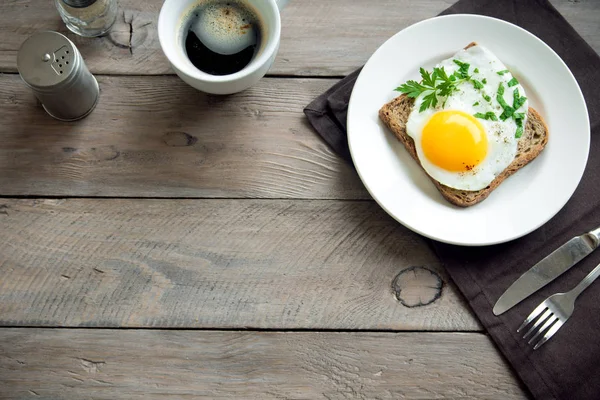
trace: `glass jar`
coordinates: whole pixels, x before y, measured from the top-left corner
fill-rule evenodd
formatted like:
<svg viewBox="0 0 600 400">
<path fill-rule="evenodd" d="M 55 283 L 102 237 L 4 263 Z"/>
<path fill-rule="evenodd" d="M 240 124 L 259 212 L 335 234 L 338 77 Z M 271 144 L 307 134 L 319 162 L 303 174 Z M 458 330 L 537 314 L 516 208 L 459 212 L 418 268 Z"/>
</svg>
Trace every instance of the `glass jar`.
<svg viewBox="0 0 600 400">
<path fill-rule="evenodd" d="M 108 32 L 116 20 L 118 7 L 116 0 L 55 0 L 55 3 L 61 17 L 69 30 L 80 36 L 91 37 L 101 36 Z"/>
</svg>

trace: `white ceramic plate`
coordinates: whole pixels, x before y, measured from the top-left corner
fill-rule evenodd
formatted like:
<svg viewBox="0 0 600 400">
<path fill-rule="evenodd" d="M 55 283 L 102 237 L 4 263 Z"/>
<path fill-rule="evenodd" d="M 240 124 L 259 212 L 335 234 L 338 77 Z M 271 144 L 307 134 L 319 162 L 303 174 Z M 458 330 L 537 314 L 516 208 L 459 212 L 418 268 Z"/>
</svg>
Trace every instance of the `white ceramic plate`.
<svg viewBox="0 0 600 400">
<path fill-rule="evenodd" d="M 411 230 L 433 239 L 447 243 L 475 246 L 501 243 L 523 236 L 544 224 L 562 208 L 574 192 L 583 174 L 589 152 L 590 132 L 588 113 L 580 88 L 569 69 L 554 51 L 532 34 L 514 25 L 497 19 L 474 15 L 452 15 L 429 19 L 406 28 L 388 40 L 373 54 L 359 75 L 350 100 L 348 116 L 348 138 L 352 157 L 360 177 L 372 196 L 386 212 Z M 505 181 L 483 202 L 467 208 L 456 207 L 444 200 L 426 174 L 413 160 L 403 146 L 378 118 L 379 108 L 398 95 L 393 89 L 410 79 L 420 80 L 418 72 L 420 66 L 430 70 L 436 63 L 451 56 L 473 40 L 485 46 L 497 55 L 518 79 L 525 89 L 531 106 L 540 112 L 548 125 L 550 134 L 548 145 L 539 157 Z"/>
</svg>

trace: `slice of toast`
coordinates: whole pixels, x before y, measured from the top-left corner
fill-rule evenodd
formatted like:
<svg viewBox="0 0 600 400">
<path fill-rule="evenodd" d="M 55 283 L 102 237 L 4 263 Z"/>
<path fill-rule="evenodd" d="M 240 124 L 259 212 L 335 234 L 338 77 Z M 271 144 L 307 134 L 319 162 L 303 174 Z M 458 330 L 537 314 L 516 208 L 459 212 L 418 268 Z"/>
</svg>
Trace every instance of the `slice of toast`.
<svg viewBox="0 0 600 400">
<path fill-rule="evenodd" d="M 530 107 L 528 111 L 528 117 L 524 132 L 518 143 L 517 153 L 512 163 L 485 188 L 477 191 L 468 191 L 451 188 L 430 177 L 444 198 L 453 204 L 462 207 L 467 207 L 479 203 L 488 197 L 490 193 L 506 179 L 538 156 L 547 144 L 549 134 L 548 129 L 543 119 L 537 111 Z M 382 120 L 401 142 L 416 162 L 422 167 L 418 157 L 413 139 L 406 133 L 406 124 L 415 100 L 403 94 L 385 105 L 379 110 L 379 115 Z"/>
<path fill-rule="evenodd" d="M 431 177 L 430 178 L 445 199 L 456 206 L 465 207 L 474 205 L 486 199 L 492 191 L 511 175 L 526 165 L 540 154 L 547 144 L 549 134 L 547 126 L 539 113 L 529 106 L 527 121 L 524 132 L 518 143 L 517 153 L 512 163 L 485 188 L 477 191 L 470 191 L 455 189 L 444 185 Z M 379 111 L 379 115 L 382 120 L 401 142 L 416 162 L 422 167 L 418 157 L 413 139 L 406 133 L 406 125 L 415 100 L 404 94 L 384 105 Z M 465 49 L 475 46 L 477 42 L 470 42 Z"/>
</svg>

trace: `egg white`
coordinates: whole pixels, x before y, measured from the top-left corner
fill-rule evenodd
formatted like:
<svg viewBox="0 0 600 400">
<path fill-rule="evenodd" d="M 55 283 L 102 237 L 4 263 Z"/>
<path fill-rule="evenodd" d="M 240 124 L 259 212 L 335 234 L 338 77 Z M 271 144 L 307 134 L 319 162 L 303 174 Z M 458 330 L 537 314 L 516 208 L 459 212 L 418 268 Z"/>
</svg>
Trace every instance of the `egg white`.
<svg viewBox="0 0 600 400">
<path fill-rule="evenodd" d="M 524 88 L 519 84 L 508 88 L 508 83 L 513 77 L 510 72 L 500 75 L 496 72 L 508 69 L 491 51 L 482 46 L 477 45 L 458 52 L 454 56 L 439 63 L 436 67 L 443 67 L 448 76 L 460 69 L 453 59 L 470 64 L 469 75 L 481 82 L 486 79 L 483 89 L 476 89 L 471 82 L 460 83 L 457 91 L 446 98 L 438 97 L 438 105 L 420 112 L 419 109 L 426 93 L 417 97 L 406 124 L 407 134 L 414 140 L 418 157 L 425 171 L 436 180 L 445 185 L 459 190 L 476 191 L 486 188 L 515 158 L 519 139 L 515 138 L 517 124 L 513 118 L 496 121 L 477 119 L 484 127 L 488 143 L 488 151 L 484 160 L 470 171 L 462 172 L 447 171 L 433 164 L 424 154 L 421 144 L 422 130 L 432 115 L 441 110 L 459 110 L 471 115 L 493 111 L 498 117 L 504 111 L 496 99 L 499 85 L 503 81 L 505 90 L 503 96 L 507 104 L 513 105 L 513 89 L 518 89 L 521 96 L 526 96 Z M 527 119 L 528 101 L 515 111 L 526 115 L 522 125 L 525 127 Z M 486 101 L 482 95 L 490 96 L 491 102 Z"/>
</svg>

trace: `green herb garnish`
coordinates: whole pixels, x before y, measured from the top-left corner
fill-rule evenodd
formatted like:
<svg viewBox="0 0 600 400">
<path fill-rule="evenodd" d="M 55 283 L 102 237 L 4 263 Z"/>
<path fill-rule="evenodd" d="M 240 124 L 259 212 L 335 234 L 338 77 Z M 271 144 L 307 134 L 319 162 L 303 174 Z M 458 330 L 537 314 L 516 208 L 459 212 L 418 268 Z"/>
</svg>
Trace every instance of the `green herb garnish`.
<svg viewBox="0 0 600 400">
<path fill-rule="evenodd" d="M 525 117 L 525 113 L 516 113 L 515 111 L 521 107 L 525 102 L 527 98 L 519 95 L 518 89 L 514 89 L 513 94 L 513 105 L 509 106 L 506 102 L 503 97 L 505 90 L 503 83 L 500 83 L 498 89 L 497 94 L 497 98 L 498 103 L 502 106 L 503 112 L 499 118 L 503 121 L 507 119 L 512 117 L 515 121 L 517 125 L 517 129 L 515 133 L 515 138 L 520 138 L 523 133 L 523 121 Z"/>
<path fill-rule="evenodd" d="M 517 79 L 513 77 L 507 84 L 509 88 L 510 87 L 515 86 L 519 84 L 518 80 Z"/>
<path fill-rule="evenodd" d="M 468 74 L 468 70 L 470 66 L 470 64 L 462 62 L 456 59 L 453 59 L 453 62 L 459 66 L 459 70 L 454 73 L 454 74 L 457 78 L 462 79 L 468 80 L 470 78 Z"/>
<path fill-rule="evenodd" d="M 474 71 L 474 73 L 479 73 L 479 69 L 477 68 L 475 68 Z"/>
<path fill-rule="evenodd" d="M 474 105 L 472 106 L 477 106 L 481 103 L 478 102 L 476 102 L 472 104 Z"/>
<path fill-rule="evenodd" d="M 452 93 L 458 90 L 458 86 L 464 82 L 471 82 L 475 89 L 481 90 L 487 82 L 486 78 L 481 81 L 472 78 L 469 74 L 470 64 L 453 58 L 453 62 L 460 68 L 449 76 L 443 67 L 440 68 L 436 67 L 430 72 L 420 67 L 421 81 L 409 80 L 394 90 L 405 94 L 411 98 L 416 98 L 423 95 L 419 111 L 422 112 L 430 107 L 435 107 L 441 99 L 437 97 L 444 97 L 443 104 Z M 488 102 L 491 102 L 491 97 L 482 93 L 483 98 Z M 474 73 L 479 72 L 478 68 L 474 68 Z"/>
<path fill-rule="evenodd" d="M 475 88 L 476 89 L 482 89 L 483 87 L 483 83 L 477 80 L 473 79 L 470 80 Z"/>
<path fill-rule="evenodd" d="M 404 84 L 394 90 L 404 93 L 410 98 L 415 98 L 426 92 L 420 107 L 420 112 L 421 112 L 430 107 L 435 107 L 438 102 L 437 96 L 441 96 L 446 97 L 454 91 L 457 90 L 456 85 L 460 82 L 450 79 L 442 66 L 442 68 L 434 68 L 432 73 L 430 73 L 423 68 L 420 68 L 420 72 L 422 79 L 420 83 L 413 80 L 409 80 Z"/>
<path fill-rule="evenodd" d="M 523 124 L 523 119 L 521 118 L 517 119 L 515 119 L 515 121 L 517 125 L 517 129 L 515 133 L 515 138 L 520 138 L 522 135 L 524 131 Z"/>
<path fill-rule="evenodd" d="M 519 94 L 518 89 L 514 89 L 513 94 L 513 107 L 515 110 L 519 108 L 524 104 L 527 99 L 527 98 L 523 96 L 521 97 Z"/>
<path fill-rule="evenodd" d="M 514 111 L 512 107 L 507 104 L 503 97 L 505 90 L 503 83 L 501 82 L 498 87 L 496 99 L 504 111 L 499 118 L 503 121 L 510 117 Z"/>
<path fill-rule="evenodd" d="M 477 118 L 488 120 L 497 121 L 498 119 L 494 112 L 490 112 L 492 111 L 488 112 L 484 113 L 486 114 L 481 113 L 477 113 L 473 115 Z"/>
<path fill-rule="evenodd" d="M 498 71 L 497 74 L 501 76 L 505 74 L 510 72 L 509 70 L 505 69 L 506 70 Z"/>
</svg>

